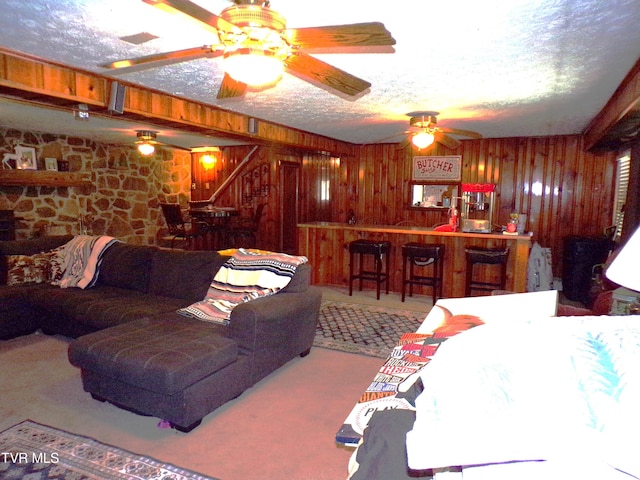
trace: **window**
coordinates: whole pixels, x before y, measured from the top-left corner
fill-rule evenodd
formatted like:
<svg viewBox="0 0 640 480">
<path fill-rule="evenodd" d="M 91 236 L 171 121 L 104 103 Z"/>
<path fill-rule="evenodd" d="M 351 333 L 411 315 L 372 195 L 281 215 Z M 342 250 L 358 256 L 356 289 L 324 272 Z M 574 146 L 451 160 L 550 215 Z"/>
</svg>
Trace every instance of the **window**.
<svg viewBox="0 0 640 480">
<path fill-rule="evenodd" d="M 630 160 L 630 152 L 626 150 L 617 160 L 616 179 L 614 203 L 613 218 L 612 224 L 616 226 L 616 232 L 614 240 L 619 240 L 621 235 L 624 218 L 624 211 L 626 200 L 629 180 Z"/>
</svg>

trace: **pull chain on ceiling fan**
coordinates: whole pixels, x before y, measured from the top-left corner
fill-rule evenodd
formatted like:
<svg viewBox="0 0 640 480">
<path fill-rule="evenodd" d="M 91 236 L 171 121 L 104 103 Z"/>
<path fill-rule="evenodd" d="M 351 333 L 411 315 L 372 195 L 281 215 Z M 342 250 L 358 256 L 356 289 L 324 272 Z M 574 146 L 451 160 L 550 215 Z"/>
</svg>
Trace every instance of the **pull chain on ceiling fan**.
<svg viewBox="0 0 640 480">
<path fill-rule="evenodd" d="M 392 54 L 395 41 L 382 23 L 376 22 L 330 26 L 287 29 L 284 17 L 269 8 L 271 2 L 262 0 L 235 0 L 235 4 L 216 15 L 189 0 L 142 0 L 146 3 L 165 11 L 182 14 L 196 20 L 213 34 L 212 43 L 208 45 L 111 62 L 102 66 L 123 72 L 150 68 L 202 58 L 223 57 L 225 73 L 217 97 L 218 99 L 242 96 L 249 86 L 273 86 L 285 71 L 337 94 L 356 96 L 367 90 L 372 84 L 305 53 L 305 49 L 323 49 L 323 53 L 331 53 L 332 49 L 347 47 L 366 47 L 358 51 L 365 54 L 368 47 L 375 47 L 375 53 L 381 53 L 380 47 L 390 47 L 383 51 Z M 261 78 L 254 78 L 258 72 Z"/>
</svg>

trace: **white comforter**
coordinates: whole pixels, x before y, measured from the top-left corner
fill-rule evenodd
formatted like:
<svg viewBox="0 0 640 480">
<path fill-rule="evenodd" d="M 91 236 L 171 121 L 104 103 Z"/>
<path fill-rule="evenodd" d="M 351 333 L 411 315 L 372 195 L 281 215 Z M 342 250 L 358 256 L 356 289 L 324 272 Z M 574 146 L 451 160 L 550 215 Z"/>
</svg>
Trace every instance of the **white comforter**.
<svg viewBox="0 0 640 480">
<path fill-rule="evenodd" d="M 425 390 L 416 400 L 417 417 L 412 431 L 407 434 L 408 463 L 411 468 L 420 469 L 464 466 L 465 478 L 563 478 L 600 479 L 629 478 L 623 472 L 640 478 L 640 460 L 635 439 L 640 429 L 640 317 L 558 317 L 525 322 L 503 322 L 479 326 L 448 340 L 421 374 Z M 488 477 L 475 475 L 488 466 L 497 466 Z"/>
</svg>

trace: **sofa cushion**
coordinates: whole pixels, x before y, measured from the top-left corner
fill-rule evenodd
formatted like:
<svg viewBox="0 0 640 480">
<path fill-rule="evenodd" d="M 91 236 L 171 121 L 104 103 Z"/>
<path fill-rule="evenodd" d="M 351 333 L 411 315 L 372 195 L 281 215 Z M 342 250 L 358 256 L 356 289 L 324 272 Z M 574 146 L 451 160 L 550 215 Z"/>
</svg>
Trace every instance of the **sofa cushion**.
<svg viewBox="0 0 640 480">
<path fill-rule="evenodd" d="M 232 363 L 237 359 L 238 349 L 235 341 L 222 337 L 212 325 L 193 320 L 185 319 L 178 321 L 170 317 L 166 320 L 142 319 L 80 337 L 69 345 L 69 359 L 73 365 L 138 387 L 168 395 L 176 393 Z"/>
<path fill-rule="evenodd" d="M 63 289 L 53 286 L 44 286 L 31 292 L 29 302 L 49 314 L 50 321 L 41 325 L 49 330 L 55 330 L 60 326 L 75 324 L 82 327 L 79 331 L 94 331 L 165 312 L 172 312 L 184 306 L 189 301 L 172 298 L 155 296 L 133 290 L 100 285 L 86 290 L 73 288 Z"/>
<path fill-rule="evenodd" d="M 155 247 L 131 245 L 124 243 L 115 243 L 106 250 L 103 255 L 98 278 L 98 284 L 106 286 L 110 286 L 133 290 L 146 293 L 148 289 L 151 262 L 154 254 L 157 250 Z"/>
<path fill-rule="evenodd" d="M 148 293 L 152 294 L 183 299 L 193 302 L 201 300 L 205 297 L 210 284 L 216 273 L 225 261 L 224 257 L 213 251 L 157 250 L 154 254 L 151 265 L 151 273 Z"/>
</svg>

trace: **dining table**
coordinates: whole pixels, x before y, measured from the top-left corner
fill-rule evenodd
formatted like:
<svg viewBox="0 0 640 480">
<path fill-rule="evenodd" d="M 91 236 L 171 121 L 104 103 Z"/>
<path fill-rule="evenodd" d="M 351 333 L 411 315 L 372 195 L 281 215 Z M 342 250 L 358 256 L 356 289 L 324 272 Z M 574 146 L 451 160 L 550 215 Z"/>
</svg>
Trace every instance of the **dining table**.
<svg viewBox="0 0 640 480">
<path fill-rule="evenodd" d="M 230 223 L 232 218 L 239 215 L 239 209 L 232 207 L 217 207 L 212 205 L 190 207 L 188 211 L 191 218 L 198 222 L 206 224 L 207 231 L 205 237 L 206 239 L 207 249 L 220 250 L 230 248 L 228 231 L 229 233 Z"/>
</svg>

